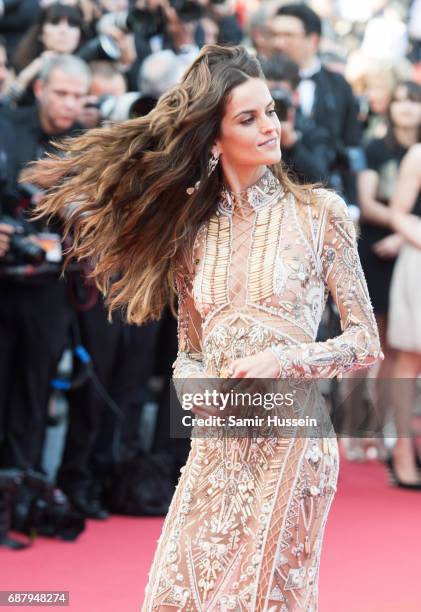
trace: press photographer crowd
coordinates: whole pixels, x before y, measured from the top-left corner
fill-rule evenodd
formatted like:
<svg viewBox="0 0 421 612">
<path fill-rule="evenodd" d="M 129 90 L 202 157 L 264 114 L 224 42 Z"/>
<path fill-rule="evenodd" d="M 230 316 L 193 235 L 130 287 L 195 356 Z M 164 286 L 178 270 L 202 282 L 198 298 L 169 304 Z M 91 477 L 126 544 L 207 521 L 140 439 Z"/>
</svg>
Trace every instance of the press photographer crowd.
<svg viewBox="0 0 421 612">
<path fill-rule="evenodd" d="M 388 446 L 385 435 L 371 438 L 351 436 L 341 441 L 345 458 L 356 461 L 382 460 L 393 485 L 420 491 L 421 450 L 416 445 L 417 383 L 421 368 L 421 196 L 421 0 L 311 1 L 304 3 L 267 0 L 0 0 L 0 544 L 13 549 L 25 548 L 37 533 L 73 540 L 84 530 L 86 518 L 104 520 L 112 513 L 135 515 L 165 515 L 190 443 L 169 437 L 169 382 L 177 349 L 177 322 L 167 307 L 160 321 L 136 327 L 115 316 L 110 323 L 102 296 L 89 278 L 89 265 L 71 262 L 62 276 L 63 255 L 71 235 L 63 241 L 60 219 L 38 221 L 30 214 L 43 193 L 24 180 L 26 164 L 54 151 L 59 140 L 102 125 L 148 114 L 162 94 L 176 84 L 205 43 L 242 44 L 259 56 L 282 126 L 281 147 L 284 166 L 301 182 L 321 183 L 342 194 L 359 229 L 359 251 L 380 333 L 384 360 L 365 373 L 367 385 L 359 385 L 359 401 L 394 423 L 394 444 Z M 319 337 L 340 332 L 334 304 L 329 301 Z M 404 393 L 386 381 L 408 378 Z M 55 452 L 55 469 L 51 465 L 58 430 L 63 442 Z"/>
</svg>

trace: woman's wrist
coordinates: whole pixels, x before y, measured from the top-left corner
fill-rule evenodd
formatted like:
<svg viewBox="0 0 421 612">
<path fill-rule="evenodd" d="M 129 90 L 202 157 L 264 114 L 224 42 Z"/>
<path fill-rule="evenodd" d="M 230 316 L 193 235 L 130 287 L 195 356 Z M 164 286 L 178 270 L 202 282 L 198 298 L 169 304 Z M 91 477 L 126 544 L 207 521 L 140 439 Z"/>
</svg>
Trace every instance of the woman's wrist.
<svg viewBox="0 0 421 612">
<path fill-rule="evenodd" d="M 281 378 L 283 369 L 283 364 L 280 352 L 281 350 L 280 348 L 273 345 L 269 347 L 268 346 L 268 350 L 272 355 L 275 359 L 278 366 L 278 373 L 276 377 L 274 378 L 278 379 Z"/>
<path fill-rule="evenodd" d="M 389 223 L 389 227 L 392 231 L 396 231 L 396 224 L 398 223 L 400 215 L 399 211 L 389 208 L 388 210 L 389 220 L 388 218 Z"/>
<path fill-rule="evenodd" d="M 21 99 L 26 89 L 26 86 L 17 79 L 16 80 L 12 82 L 7 93 L 11 100 L 15 101 L 15 102 Z"/>
</svg>

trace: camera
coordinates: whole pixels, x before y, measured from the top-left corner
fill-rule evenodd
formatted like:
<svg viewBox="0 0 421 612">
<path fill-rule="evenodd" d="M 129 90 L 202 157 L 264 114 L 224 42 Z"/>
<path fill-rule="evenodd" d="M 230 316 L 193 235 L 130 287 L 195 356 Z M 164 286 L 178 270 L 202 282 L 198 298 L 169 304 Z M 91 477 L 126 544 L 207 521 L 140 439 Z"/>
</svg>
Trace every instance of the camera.
<svg viewBox="0 0 421 612">
<path fill-rule="evenodd" d="M 170 0 L 170 4 L 175 10 L 180 20 L 186 22 L 198 20 L 203 16 L 203 9 L 201 5 L 193 0 Z"/>
<path fill-rule="evenodd" d="M 2 263 L 9 264 L 25 264 L 40 265 L 45 261 L 46 253 L 39 245 L 32 241 L 31 236 L 35 235 L 32 229 L 29 229 L 27 222 L 10 217 L 6 215 L 1 215 L 0 221 L 15 228 L 15 233 L 10 235 L 10 249 L 3 259 Z"/>
<path fill-rule="evenodd" d="M 97 103 L 90 103 L 85 106 L 98 108 L 101 119 L 116 122 L 120 122 L 146 115 L 153 109 L 157 102 L 157 98 L 136 92 L 129 92 L 119 96 L 105 95 L 100 97 Z"/>
<path fill-rule="evenodd" d="M 19 8 L 22 4 L 22 0 L 3 0 L 3 12 L 6 16 L 18 10 Z"/>
<path fill-rule="evenodd" d="M 131 8 L 130 10 L 107 14 L 106 16 L 101 19 L 101 22 L 111 24 L 121 30 L 126 32 L 141 33 L 146 34 L 153 31 L 153 23 L 149 20 L 154 16 L 152 12 L 146 9 Z"/>
<path fill-rule="evenodd" d="M 36 533 L 41 535 L 59 537 L 64 540 L 75 540 L 85 528 L 85 519 L 71 507 L 70 502 L 62 491 L 54 486 L 44 474 L 30 469 L 22 470 L 13 468 L 13 469 L 0 470 L 0 493 L 6 500 L 6 511 L 8 515 L 9 528 L 30 535 Z"/>
<path fill-rule="evenodd" d="M 271 90 L 271 95 L 274 100 L 275 104 L 275 110 L 280 121 L 286 121 L 288 117 L 288 111 L 293 105 L 292 99 L 290 93 L 286 89 L 280 88 L 276 88 Z"/>
<path fill-rule="evenodd" d="M 77 51 L 76 55 L 85 61 L 88 62 L 95 60 L 99 60 L 103 59 L 113 61 L 118 61 L 122 55 L 119 47 L 115 40 L 112 37 L 105 34 L 99 34 L 98 36 L 88 41 Z"/>
<path fill-rule="evenodd" d="M 139 33 L 146 38 L 150 38 L 155 35 L 163 33 L 165 18 L 161 10 L 151 10 L 147 8 L 138 8 L 133 6 L 127 11 L 122 11 L 111 13 L 107 13 L 100 18 L 97 24 L 97 32 L 104 32 L 108 26 L 113 26 L 125 32 Z M 174 8 L 180 20 L 187 22 L 199 20 L 204 14 L 204 10 L 202 6 L 194 0 L 170 0 L 171 7 Z M 214 0 L 215 5 L 226 0 Z"/>
<path fill-rule="evenodd" d="M 0 214 L 0 221 L 1 222 L 11 226 L 15 229 L 14 233 L 10 235 L 10 246 L 9 250 L 1 260 L 1 264 L 24 264 L 41 265 L 45 260 L 45 251 L 29 237 L 35 233 L 29 223 L 24 220 L 19 220 L 6 214 Z M 0 149 L 0 213 L 2 210 L 2 203 L 5 195 L 8 179 L 7 154 L 4 149 Z M 38 190 L 30 185 L 26 184 L 21 189 L 26 196 L 31 198 Z"/>
<path fill-rule="evenodd" d="M 124 32 L 138 33 L 147 38 L 149 38 L 161 32 L 162 26 L 162 20 L 161 13 L 157 11 L 151 11 L 147 9 L 141 9 L 133 7 L 126 11 L 122 11 L 104 14 L 98 21 L 96 27 L 97 32 L 101 34 L 110 26 L 117 28 Z"/>
</svg>

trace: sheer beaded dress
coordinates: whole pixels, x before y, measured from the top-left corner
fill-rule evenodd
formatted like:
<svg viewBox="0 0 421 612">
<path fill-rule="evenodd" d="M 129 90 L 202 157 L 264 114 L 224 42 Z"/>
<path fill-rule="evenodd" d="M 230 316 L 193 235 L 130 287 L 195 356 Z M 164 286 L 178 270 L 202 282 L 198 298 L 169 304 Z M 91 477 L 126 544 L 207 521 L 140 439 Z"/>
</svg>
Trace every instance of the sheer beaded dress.
<svg viewBox="0 0 421 612">
<path fill-rule="evenodd" d="M 179 351 L 174 367 L 174 378 L 227 377 L 232 360 L 271 349 L 279 361 L 280 377 L 287 379 L 330 378 L 352 369 L 368 366 L 382 356 L 376 324 L 356 248 L 355 229 L 345 204 L 339 196 L 323 189 L 314 190 L 308 203 L 298 202 L 291 193 L 286 193 L 270 169 L 241 196 L 241 203 L 227 191 L 222 192 L 214 214 L 199 230 L 192 250 L 178 275 L 179 321 Z M 199 611 L 317 612 L 318 608 L 318 577 L 322 541 L 328 514 L 336 490 L 339 462 L 336 437 L 282 437 L 192 438 L 191 448 L 161 533 L 151 569 L 142 612 Z M 329 291 L 340 312 L 342 334 L 322 343 L 315 339 Z"/>
</svg>

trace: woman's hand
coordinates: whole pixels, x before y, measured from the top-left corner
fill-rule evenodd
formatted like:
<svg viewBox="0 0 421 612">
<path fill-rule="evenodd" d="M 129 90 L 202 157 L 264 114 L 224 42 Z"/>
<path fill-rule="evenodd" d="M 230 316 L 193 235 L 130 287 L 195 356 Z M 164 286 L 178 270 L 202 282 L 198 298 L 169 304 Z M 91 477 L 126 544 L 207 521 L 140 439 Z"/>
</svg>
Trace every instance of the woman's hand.
<svg viewBox="0 0 421 612">
<path fill-rule="evenodd" d="M 116 43 L 119 48 L 121 55 L 117 62 L 123 66 L 130 67 L 136 61 L 137 57 L 134 34 L 125 32 L 120 29 L 109 22 L 105 22 L 101 27 L 101 33 L 110 36 Z"/>
<path fill-rule="evenodd" d="M 0 257 L 2 257 L 8 252 L 10 243 L 10 236 L 14 233 L 15 229 L 11 225 L 4 223 L 0 223 Z"/>
<path fill-rule="evenodd" d="M 383 259 L 391 259 L 397 256 L 402 245 L 404 241 L 401 235 L 395 233 L 388 236 L 374 243 L 372 247 L 373 252 L 379 257 Z"/>
<path fill-rule="evenodd" d="M 421 219 L 417 216 L 413 214 L 409 214 L 394 210 L 392 214 L 391 226 L 407 241 L 414 246 L 421 249 Z"/>
<path fill-rule="evenodd" d="M 45 50 L 38 56 L 19 73 L 16 79 L 18 83 L 22 88 L 26 89 L 30 84 L 38 75 L 42 67 L 44 61 L 50 57 L 54 57 L 55 53 L 49 50 Z"/>
<path fill-rule="evenodd" d="M 263 395 L 272 390 L 274 379 L 279 378 L 280 368 L 279 361 L 270 349 L 267 349 L 254 355 L 234 360 L 228 370 L 229 378 L 223 382 L 222 387 L 225 393 L 231 392 L 238 393 L 248 393 L 254 396 Z M 231 408 L 234 413 L 238 411 L 239 407 L 233 406 Z"/>
<path fill-rule="evenodd" d="M 231 364 L 230 373 L 230 378 L 277 378 L 279 374 L 279 363 L 275 356 L 270 349 L 267 349 L 255 355 L 234 360 Z"/>
</svg>

